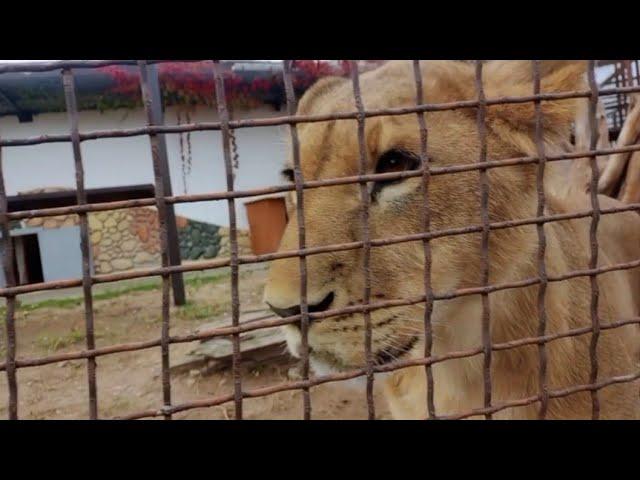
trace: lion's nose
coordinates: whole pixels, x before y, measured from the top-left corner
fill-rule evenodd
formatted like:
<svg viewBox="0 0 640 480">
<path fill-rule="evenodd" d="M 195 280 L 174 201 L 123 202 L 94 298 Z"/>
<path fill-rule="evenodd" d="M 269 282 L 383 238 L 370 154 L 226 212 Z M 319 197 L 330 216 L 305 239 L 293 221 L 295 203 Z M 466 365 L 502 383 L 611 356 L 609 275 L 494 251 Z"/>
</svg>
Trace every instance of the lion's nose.
<svg viewBox="0 0 640 480">
<path fill-rule="evenodd" d="M 326 295 L 324 299 L 318 303 L 312 304 L 308 304 L 308 312 L 312 313 L 317 312 L 322 312 L 328 310 L 334 299 L 334 294 L 335 293 L 331 292 Z M 299 305 L 288 307 L 277 307 L 267 302 L 272 311 L 276 314 L 281 317 L 288 317 L 300 314 L 301 310 Z M 310 317 L 310 322 L 313 321 Z"/>
</svg>

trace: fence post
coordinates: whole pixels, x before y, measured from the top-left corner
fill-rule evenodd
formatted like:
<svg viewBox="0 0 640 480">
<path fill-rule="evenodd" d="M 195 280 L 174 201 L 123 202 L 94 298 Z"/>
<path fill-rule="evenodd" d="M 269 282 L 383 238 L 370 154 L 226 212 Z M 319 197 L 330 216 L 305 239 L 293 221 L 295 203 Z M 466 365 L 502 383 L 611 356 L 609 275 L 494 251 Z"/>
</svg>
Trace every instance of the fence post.
<svg viewBox="0 0 640 480">
<path fill-rule="evenodd" d="M 160 91 L 160 87 L 157 64 L 147 64 L 145 67 L 147 70 L 151 99 L 152 119 L 153 125 L 164 125 L 163 105 Z M 170 266 L 177 266 L 181 264 L 178 236 L 174 205 L 172 204 L 166 204 L 166 221 L 168 237 L 169 257 Z M 158 134 L 158 150 L 163 182 L 164 192 L 165 196 L 172 196 L 172 192 L 171 181 L 166 143 L 166 139 L 164 134 Z M 174 303 L 176 305 L 184 305 L 186 302 L 183 274 L 179 272 L 171 274 Z"/>
</svg>

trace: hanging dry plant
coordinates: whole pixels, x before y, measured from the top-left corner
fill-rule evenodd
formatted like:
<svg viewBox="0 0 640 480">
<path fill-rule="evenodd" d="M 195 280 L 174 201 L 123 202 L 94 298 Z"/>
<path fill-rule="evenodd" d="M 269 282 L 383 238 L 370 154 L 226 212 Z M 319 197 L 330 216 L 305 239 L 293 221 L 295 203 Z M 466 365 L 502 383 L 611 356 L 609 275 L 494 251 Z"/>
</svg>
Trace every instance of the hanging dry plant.
<svg viewBox="0 0 640 480">
<path fill-rule="evenodd" d="M 239 168 L 239 156 L 237 148 L 237 142 L 235 132 L 236 131 L 230 128 L 229 133 L 231 142 L 232 154 L 233 155 L 232 162 L 232 166 L 234 178 L 235 180 L 235 175 Z M 229 119 L 233 120 L 234 113 L 232 104 L 229 107 Z"/>
<path fill-rule="evenodd" d="M 188 185 L 187 178 L 190 174 L 192 170 L 192 160 L 191 137 L 191 132 L 179 132 L 179 141 L 181 165 L 183 186 L 184 194 L 188 194 Z M 185 110 L 185 123 L 190 124 L 191 120 L 190 114 L 188 110 Z M 179 108 L 177 111 L 177 119 L 178 125 L 182 125 L 182 118 L 180 110 Z"/>
</svg>

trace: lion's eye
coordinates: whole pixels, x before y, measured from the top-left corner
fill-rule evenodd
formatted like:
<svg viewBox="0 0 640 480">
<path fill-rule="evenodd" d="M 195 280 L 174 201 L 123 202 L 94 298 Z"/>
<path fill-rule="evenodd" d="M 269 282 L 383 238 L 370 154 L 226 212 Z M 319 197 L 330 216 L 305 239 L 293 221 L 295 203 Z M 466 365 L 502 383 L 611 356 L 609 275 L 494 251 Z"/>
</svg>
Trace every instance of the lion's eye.
<svg viewBox="0 0 640 480">
<path fill-rule="evenodd" d="M 388 173 L 412 170 L 416 169 L 419 165 L 419 159 L 409 153 L 397 150 L 393 150 L 387 152 L 380 157 L 376 167 L 376 173 Z"/>
<path fill-rule="evenodd" d="M 375 173 L 379 174 L 384 173 L 393 173 L 405 171 L 417 170 L 420 165 L 420 158 L 413 153 L 397 149 L 393 149 L 386 152 L 379 157 L 376 167 Z M 376 182 L 378 184 L 387 185 L 403 180 L 401 179 L 393 179 L 391 180 L 384 180 Z"/>
<path fill-rule="evenodd" d="M 391 149 L 380 156 L 377 163 L 375 174 L 392 173 L 415 170 L 419 169 L 421 161 L 419 157 L 412 153 L 401 149 Z M 386 186 L 401 182 L 403 178 L 398 178 L 387 180 L 379 180 L 374 183 L 370 193 L 374 200 L 382 189 Z"/>
<path fill-rule="evenodd" d="M 289 168 L 286 168 L 281 171 L 281 176 L 282 174 L 283 178 L 290 182 L 294 182 L 294 173 L 293 169 Z"/>
</svg>

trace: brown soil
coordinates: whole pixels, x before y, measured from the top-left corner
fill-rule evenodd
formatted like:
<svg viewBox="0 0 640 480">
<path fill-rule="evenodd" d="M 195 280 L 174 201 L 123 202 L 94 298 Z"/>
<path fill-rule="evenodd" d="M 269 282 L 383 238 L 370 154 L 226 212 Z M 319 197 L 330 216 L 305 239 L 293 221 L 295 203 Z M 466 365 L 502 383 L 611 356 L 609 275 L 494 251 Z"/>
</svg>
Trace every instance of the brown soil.
<svg viewBox="0 0 640 480">
<path fill-rule="evenodd" d="M 148 409 L 158 409 L 162 404 L 160 348 L 97 357 L 98 406 L 100 418 L 113 418 Z M 86 360 L 76 360 L 18 370 L 19 417 L 25 419 L 88 419 L 88 394 Z M 133 292 L 108 300 L 99 300 L 94 303 L 96 341 L 98 347 L 159 338 L 161 326 L 161 292 L 157 290 Z M 18 311 L 16 321 L 18 358 L 33 358 L 55 353 L 84 350 L 84 306 L 50 307 L 30 310 L 23 308 Z M 171 308 L 171 334 L 182 334 L 194 331 L 199 325 L 210 322 L 212 317 L 204 318 L 199 312 L 211 312 L 215 315 L 222 315 L 229 312 L 230 285 L 227 277 L 220 282 L 186 287 L 191 308 Z M 365 419 L 367 415 L 365 391 L 348 390 L 335 384 L 324 384 L 311 389 L 312 417 L 318 419 Z M 206 375 L 193 372 L 171 376 L 172 405 L 229 394 L 233 391 L 233 378 L 229 370 Z M 303 412 L 302 391 L 288 391 L 265 397 L 244 400 L 244 419 L 301 419 Z M 278 364 L 265 364 L 257 368 L 242 368 L 242 386 L 246 390 L 287 382 L 287 372 L 292 363 L 286 360 Z M 241 311 L 259 308 L 265 274 L 263 269 L 242 272 L 240 284 Z M 176 414 L 175 419 L 225 419 L 234 417 L 234 406 L 232 402 L 220 406 L 190 410 Z M 6 418 L 8 407 L 8 392 L 6 376 L 2 373 L 0 383 L 0 418 Z M 193 344 L 173 344 L 171 348 L 171 360 L 174 364 L 193 348 Z M 376 395 L 376 415 L 380 418 L 389 418 L 384 400 Z M 0 339 L 0 353 L 4 359 L 6 346 L 3 335 Z"/>
</svg>

